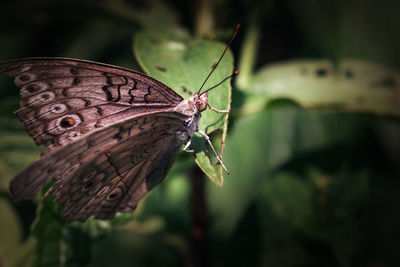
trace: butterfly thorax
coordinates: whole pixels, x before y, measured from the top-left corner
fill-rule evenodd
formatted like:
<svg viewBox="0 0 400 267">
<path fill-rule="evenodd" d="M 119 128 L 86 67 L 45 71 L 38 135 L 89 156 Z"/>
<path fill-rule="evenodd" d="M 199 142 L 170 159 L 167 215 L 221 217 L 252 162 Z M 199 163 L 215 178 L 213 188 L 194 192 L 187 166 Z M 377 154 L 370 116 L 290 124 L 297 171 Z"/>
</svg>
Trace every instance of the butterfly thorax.
<svg viewBox="0 0 400 267">
<path fill-rule="evenodd" d="M 189 99 L 183 101 L 178 105 L 174 109 L 174 111 L 178 112 L 187 116 L 188 116 L 185 127 L 181 132 L 177 133 L 178 138 L 184 143 L 190 140 L 196 131 L 197 131 L 201 116 L 201 112 L 207 108 L 208 102 L 208 93 L 203 94 L 197 93 Z"/>
</svg>

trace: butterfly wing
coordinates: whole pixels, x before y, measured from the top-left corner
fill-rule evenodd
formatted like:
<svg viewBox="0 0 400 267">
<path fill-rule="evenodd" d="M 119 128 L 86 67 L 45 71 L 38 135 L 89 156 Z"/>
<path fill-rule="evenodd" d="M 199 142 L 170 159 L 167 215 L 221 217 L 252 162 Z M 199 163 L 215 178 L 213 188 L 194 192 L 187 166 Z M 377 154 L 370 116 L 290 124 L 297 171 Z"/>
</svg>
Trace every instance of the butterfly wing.
<svg viewBox="0 0 400 267">
<path fill-rule="evenodd" d="M 21 100 L 21 108 L 15 113 L 37 145 L 43 144 L 51 148 L 57 148 L 73 142 L 99 128 L 105 127 L 122 120 L 146 114 L 168 110 L 180 103 L 184 99 L 172 90 L 163 84 L 141 73 L 115 66 L 83 60 L 63 58 L 27 58 L 0 63 L 0 74 L 13 75 L 15 84 L 20 88 Z"/>
<path fill-rule="evenodd" d="M 92 215 L 99 219 L 110 219 L 119 211 L 127 212 L 133 210 L 138 202 L 150 189 L 163 180 L 177 153 L 182 143 L 180 136 L 185 130 L 185 125 L 188 118 L 180 113 L 169 112 L 151 114 L 124 121 L 95 132 L 60 149 L 47 153 L 38 161 L 28 167 L 15 177 L 10 186 L 10 190 L 15 201 L 33 197 L 40 189 L 53 178 L 56 182 L 44 196 L 54 195 L 57 203 L 60 207 L 65 206 L 62 213 L 68 222 L 85 220 Z"/>
</svg>

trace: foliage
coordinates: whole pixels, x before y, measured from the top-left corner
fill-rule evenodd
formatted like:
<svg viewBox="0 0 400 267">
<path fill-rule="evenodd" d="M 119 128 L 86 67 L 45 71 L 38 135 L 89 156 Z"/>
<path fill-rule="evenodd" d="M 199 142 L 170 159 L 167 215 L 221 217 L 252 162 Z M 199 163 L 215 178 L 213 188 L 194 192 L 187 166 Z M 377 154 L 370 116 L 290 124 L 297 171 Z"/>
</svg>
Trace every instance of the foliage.
<svg viewBox="0 0 400 267">
<path fill-rule="evenodd" d="M 226 175 L 211 165 L 201 138 L 195 138 L 196 161 L 214 182 L 206 181 L 207 260 L 209 266 L 400 266 L 399 229 L 400 217 L 397 211 L 400 170 L 400 73 L 398 3 L 367 1 L 240 1 L 195 2 L 167 1 L 42 1 L 2 1 L 0 12 L 0 60 L 30 56 L 62 56 L 100 61 L 143 71 L 166 84 L 187 99 L 187 90 L 196 92 L 219 56 L 238 22 L 242 25 L 239 35 L 206 87 L 216 84 L 232 72 L 234 57 L 240 74 L 230 87 L 227 82 L 210 93 L 210 102 L 218 109 L 231 108 L 228 125 L 227 116 L 207 111 L 201 127 L 213 135 L 217 148 L 225 138 L 223 160 L 232 174 Z M 18 107 L 18 93 L 10 79 L 0 76 L 0 266 L 180 266 L 193 265 L 193 192 L 191 183 L 197 167 L 192 155 L 181 153 L 164 182 L 151 191 L 132 214 L 118 214 L 114 220 L 66 224 L 51 199 L 26 201 L 14 205 L 9 197 L 8 184 L 16 174 L 38 158 L 43 148 L 38 148 L 12 114 Z M 193 178 L 206 180 L 206 175 Z"/>
</svg>

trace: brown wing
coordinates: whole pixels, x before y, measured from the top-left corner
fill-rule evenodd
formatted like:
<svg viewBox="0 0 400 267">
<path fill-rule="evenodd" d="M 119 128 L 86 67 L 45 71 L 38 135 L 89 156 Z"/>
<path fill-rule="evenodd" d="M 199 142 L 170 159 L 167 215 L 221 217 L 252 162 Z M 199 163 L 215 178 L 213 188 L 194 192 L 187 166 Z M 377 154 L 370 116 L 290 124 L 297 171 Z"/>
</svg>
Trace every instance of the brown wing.
<svg viewBox="0 0 400 267">
<path fill-rule="evenodd" d="M 15 177 L 10 186 L 10 190 L 15 201 L 33 197 L 40 189 L 52 179 L 57 181 L 44 196 L 54 195 L 57 203 L 60 207 L 65 205 L 62 214 L 68 222 L 85 220 L 92 215 L 99 219 L 110 219 L 119 211 L 127 212 L 133 210 L 140 199 L 153 187 L 162 181 L 173 161 L 182 143 L 178 138 L 184 129 L 186 117 L 177 113 L 169 112 L 143 116 L 110 126 L 87 136 L 63 148 L 46 154 L 38 161 L 34 163 Z"/>
<path fill-rule="evenodd" d="M 73 142 L 99 128 L 107 126 L 119 121 L 137 116 L 170 109 L 183 100 L 180 96 L 163 84 L 141 73 L 115 66 L 83 60 L 60 58 L 29 58 L 9 61 L 0 63 L 0 74 L 5 74 L 13 76 L 16 85 L 20 88 L 21 100 L 21 108 L 15 113 L 38 145 L 44 144 L 49 147 L 59 147 Z"/>
</svg>

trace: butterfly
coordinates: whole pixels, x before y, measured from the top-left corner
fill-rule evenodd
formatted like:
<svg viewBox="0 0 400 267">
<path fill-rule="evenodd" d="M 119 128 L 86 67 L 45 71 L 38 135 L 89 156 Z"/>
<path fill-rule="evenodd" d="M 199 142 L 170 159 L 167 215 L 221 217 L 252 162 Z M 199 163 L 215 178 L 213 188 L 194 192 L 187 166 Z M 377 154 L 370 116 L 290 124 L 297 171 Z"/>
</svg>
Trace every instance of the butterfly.
<svg viewBox="0 0 400 267">
<path fill-rule="evenodd" d="M 44 197 L 53 196 L 59 207 L 63 207 L 61 214 L 69 222 L 87 220 L 91 215 L 98 219 L 112 219 L 117 212 L 129 212 L 134 210 L 139 200 L 150 190 L 164 179 L 181 147 L 186 144 L 183 150 L 187 151 L 192 137 L 196 131 L 204 136 L 211 147 L 219 163 L 226 169 L 205 133 L 198 129 L 201 113 L 208 107 L 217 112 L 228 112 L 215 110 L 208 103 L 208 93 L 213 87 L 203 92 L 199 91 L 186 100 L 162 83 L 139 72 L 111 65 L 78 59 L 41 57 L 12 60 L 0 63 L 0 74 L 13 76 L 16 86 L 20 88 L 21 106 L 15 113 L 37 145 L 44 145 L 48 148 L 38 160 L 19 173 L 10 183 L 10 192 L 15 202 L 34 197 L 40 189 L 54 179 L 54 185 L 45 193 Z M 206 80 L 218 64 L 235 36 L 236 30 L 229 44 Z"/>
</svg>

